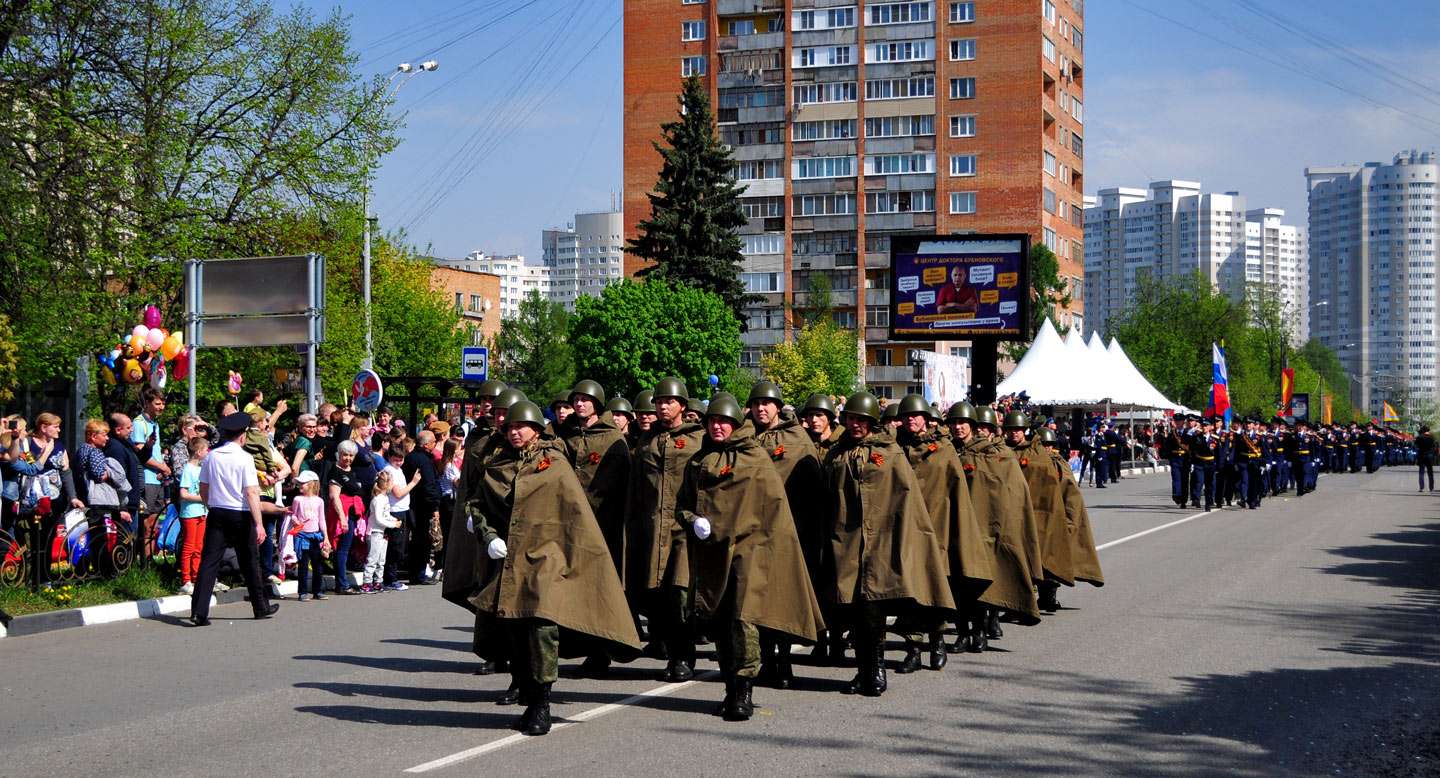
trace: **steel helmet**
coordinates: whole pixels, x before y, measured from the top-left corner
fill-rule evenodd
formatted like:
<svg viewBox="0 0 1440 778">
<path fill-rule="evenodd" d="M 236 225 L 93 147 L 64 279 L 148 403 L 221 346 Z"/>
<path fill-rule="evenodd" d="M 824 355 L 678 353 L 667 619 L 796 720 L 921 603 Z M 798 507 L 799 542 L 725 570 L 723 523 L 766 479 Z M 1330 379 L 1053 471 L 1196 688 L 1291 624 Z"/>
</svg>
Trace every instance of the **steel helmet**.
<svg viewBox="0 0 1440 778">
<path fill-rule="evenodd" d="M 694 412 L 702 416 L 706 415 L 706 405 L 705 401 L 697 397 L 691 397 L 686 400 L 686 411 L 690 412 Z"/>
<path fill-rule="evenodd" d="M 494 379 L 490 379 L 483 382 L 478 391 L 477 397 L 497 397 L 507 386 L 504 382 Z"/>
<path fill-rule="evenodd" d="M 662 379 L 657 383 L 652 395 L 652 399 L 657 400 L 667 397 L 675 397 L 685 401 L 690 396 L 683 380 L 676 377 L 667 377 Z"/>
<path fill-rule="evenodd" d="M 531 424 L 542 429 L 546 426 L 546 420 L 539 406 L 529 400 L 521 399 L 509 407 L 506 424 L 521 423 Z"/>
<path fill-rule="evenodd" d="M 968 421 L 972 423 L 976 421 L 976 410 L 972 404 L 967 401 L 961 401 L 952 405 L 948 410 L 945 417 L 945 421 L 949 422 L 956 421 Z"/>
<path fill-rule="evenodd" d="M 754 384 L 748 396 L 746 406 L 754 404 L 758 400 L 772 400 L 778 405 L 784 405 L 783 396 L 780 387 L 776 384 L 767 380 L 763 380 Z"/>
<path fill-rule="evenodd" d="M 875 395 L 862 391 L 853 394 L 847 399 L 842 409 L 842 413 L 868 418 L 874 421 L 880 421 L 881 415 L 878 401 Z"/>
<path fill-rule="evenodd" d="M 894 407 L 898 408 L 897 413 L 902 417 L 912 414 L 919 413 L 925 414 L 929 418 L 935 418 L 935 414 L 930 405 L 926 402 L 922 396 L 915 394 L 908 394 L 899 401 Z"/>
<path fill-rule="evenodd" d="M 527 399 L 525 395 L 519 390 L 514 388 L 506 387 L 500 391 L 494 401 L 493 406 L 498 409 L 508 409 L 516 403 Z"/>
<path fill-rule="evenodd" d="M 588 396 L 594 400 L 597 406 L 604 406 L 606 403 L 606 396 L 604 390 L 599 383 L 591 379 L 582 379 L 576 383 L 574 387 L 570 390 L 567 400 L 577 394 Z"/>
<path fill-rule="evenodd" d="M 801 411 L 802 414 L 814 411 L 820 411 L 827 414 L 833 420 L 836 416 L 835 405 L 829 396 L 822 393 L 814 393 L 808 397 Z"/>
<path fill-rule="evenodd" d="M 974 420 L 978 425 L 987 426 L 993 429 L 998 429 L 999 424 L 999 420 L 993 408 L 986 406 L 980 406 L 976 411 Z"/>
<path fill-rule="evenodd" d="M 717 416 L 731 420 L 738 425 L 744 421 L 743 410 L 734 396 L 727 392 L 721 391 L 710 398 L 708 409 L 704 412 L 706 416 Z"/>
<path fill-rule="evenodd" d="M 1003 422 L 1004 429 L 1028 429 L 1030 426 L 1030 418 L 1024 413 L 1020 411 L 1011 411 L 1005 415 Z"/>
<path fill-rule="evenodd" d="M 1043 445 L 1054 447 L 1059 442 L 1055 431 L 1047 427 L 1042 427 L 1038 433 L 1039 438 Z"/>
<path fill-rule="evenodd" d="M 899 404 L 892 402 L 885 406 L 880 417 L 884 420 L 899 419 Z"/>
<path fill-rule="evenodd" d="M 614 415 L 624 415 L 633 418 L 634 411 L 630 402 L 622 397 L 615 397 L 608 402 L 605 409 Z"/>
<path fill-rule="evenodd" d="M 554 394 L 549 404 L 552 409 L 559 404 L 570 405 L 570 392 L 562 391 Z"/>
<path fill-rule="evenodd" d="M 633 403 L 633 410 L 637 413 L 643 412 L 650 413 L 656 413 L 656 409 L 653 400 L 653 390 L 645 389 L 636 394 Z"/>
</svg>

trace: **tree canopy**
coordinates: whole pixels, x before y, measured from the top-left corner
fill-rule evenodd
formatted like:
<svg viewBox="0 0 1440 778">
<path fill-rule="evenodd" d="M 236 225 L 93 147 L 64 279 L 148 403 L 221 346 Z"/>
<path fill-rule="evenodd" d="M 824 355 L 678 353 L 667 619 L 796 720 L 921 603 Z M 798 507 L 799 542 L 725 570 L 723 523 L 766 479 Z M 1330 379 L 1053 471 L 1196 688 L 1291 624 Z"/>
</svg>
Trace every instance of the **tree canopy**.
<svg viewBox="0 0 1440 778">
<path fill-rule="evenodd" d="M 762 374 L 780 386 L 786 399 L 797 406 L 813 393 L 845 396 L 854 391 L 859 373 L 858 338 L 856 331 L 841 328 L 828 316 L 813 321 L 799 330 L 794 340 L 779 344 L 761 359 Z"/>
<path fill-rule="evenodd" d="M 499 379 L 533 397 L 548 399 L 556 393 L 571 388 L 576 380 L 574 352 L 569 340 L 570 316 L 563 304 L 543 299 L 537 290 L 532 290 L 522 299 L 517 316 L 504 321 L 496 341 L 494 362 Z"/>
</svg>

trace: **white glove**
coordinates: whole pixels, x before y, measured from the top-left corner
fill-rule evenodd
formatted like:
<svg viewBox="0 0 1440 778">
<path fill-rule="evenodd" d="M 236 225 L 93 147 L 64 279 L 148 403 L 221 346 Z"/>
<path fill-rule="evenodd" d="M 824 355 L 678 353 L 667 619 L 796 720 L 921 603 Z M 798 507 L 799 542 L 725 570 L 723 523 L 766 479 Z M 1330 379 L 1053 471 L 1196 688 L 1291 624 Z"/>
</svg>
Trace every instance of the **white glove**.
<svg viewBox="0 0 1440 778">
<path fill-rule="evenodd" d="M 474 521 L 473 516 L 467 516 L 467 522 L 466 526 L 468 531 L 473 534 L 475 532 Z"/>
<path fill-rule="evenodd" d="M 497 560 L 505 558 L 509 552 L 504 539 L 496 538 L 487 546 L 487 554 L 493 560 Z"/>
<path fill-rule="evenodd" d="M 707 518 L 703 517 L 696 517 L 692 525 L 693 530 L 696 537 L 701 540 L 706 540 L 711 536 L 712 532 L 711 524 Z"/>
</svg>

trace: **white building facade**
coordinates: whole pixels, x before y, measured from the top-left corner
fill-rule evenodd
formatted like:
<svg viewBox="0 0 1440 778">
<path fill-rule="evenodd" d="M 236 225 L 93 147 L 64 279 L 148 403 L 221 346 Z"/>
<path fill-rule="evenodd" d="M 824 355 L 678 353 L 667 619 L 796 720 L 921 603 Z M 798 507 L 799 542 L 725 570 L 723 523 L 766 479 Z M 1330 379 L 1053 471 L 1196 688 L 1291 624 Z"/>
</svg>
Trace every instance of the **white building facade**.
<svg viewBox="0 0 1440 778">
<path fill-rule="evenodd" d="M 576 213 L 573 223 L 565 229 L 547 229 L 542 231 L 543 265 L 550 271 L 552 280 L 552 299 L 565 305 L 567 310 L 573 312 L 576 299 L 583 295 L 598 296 L 607 284 L 617 281 L 622 277 L 624 256 L 623 243 L 624 220 L 622 211 Z"/>
<path fill-rule="evenodd" d="M 1305 169 L 1309 199 L 1309 250 L 1312 267 L 1310 302 L 1313 335 L 1335 351 L 1352 376 L 1351 399 L 1378 418 L 1382 402 L 1399 400 L 1401 405 L 1413 407 L 1407 400 L 1434 400 L 1437 395 L 1436 213 L 1440 200 L 1440 159 L 1432 152 L 1403 151 L 1388 165 L 1379 162 Z"/>
<path fill-rule="evenodd" d="M 527 264 L 523 255 L 490 255 L 478 250 L 460 259 L 436 259 L 437 264 L 471 271 L 491 273 L 500 277 L 500 304 L 502 320 L 511 318 L 518 314 L 521 301 L 530 291 L 537 291 L 545 300 L 553 299 L 552 272 L 546 266 Z"/>
<path fill-rule="evenodd" d="M 1295 324 L 1292 336 L 1297 344 L 1309 337 L 1304 313 L 1307 290 L 1306 245 L 1301 228 L 1283 224 L 1283 209 L 1247 209 L 1245 197 L 1238 192 L 1204 193 L 1199 181 L 1167 180 L 1152 183 L 1148 189 L 1121 187 L 1103 189 L 1085 201 L 1085 333 L 1101 332 L 1122 315 L 1133 300 L 1143 277 L 1178 278 L 1198 272 L 1232 300 L 1242 300 L 1249 285 L 1266 283 L 1277 290 Z"/>
</svg>

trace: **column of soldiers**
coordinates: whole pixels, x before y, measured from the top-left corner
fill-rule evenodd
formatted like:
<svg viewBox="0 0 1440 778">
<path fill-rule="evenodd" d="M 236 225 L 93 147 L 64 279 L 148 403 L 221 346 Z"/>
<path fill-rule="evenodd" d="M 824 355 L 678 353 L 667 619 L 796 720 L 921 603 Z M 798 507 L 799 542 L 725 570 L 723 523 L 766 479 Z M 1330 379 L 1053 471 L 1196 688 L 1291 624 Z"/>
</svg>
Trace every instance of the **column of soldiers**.
<svg viewBox="0 0 1440 778">
<path fill-rule="evenodd" d="M 1265 496 L 1277 497 L 1293 489 L 1298 498 L 1316 490 L 1320 473 L 1375 473 L 1381 466 L 1404 464 L 1412 457 L 1408 437 L 1400 431 L 1373 423 L 1364 428 L 1357 424 L 1320 425 L 1314 430 L 1305 419 L 1290 423 L 1278 417 L 1267 422 L 1251 417 L 1227 426 L 1222 420 L 1179 413 L 1172 428 L 1160 439 L 1158 456 L 1169 465 L 1173 500 L 1178 507 L 1202 508 L 1206 511 L 1232 506 L 1258 510 Z"/>
<path fill-rule="evenodd" d="M 895 672 L 941 671 L 951 653 L 980 652 L 1003 636 L 1001 622 L 1030 625 L 1059 610 L 1058 587 L 1104 583 L 1084 502 L 1052 429 L 1034 430 L 1026 416 L 958 402 L 942 418 L 919 396 L 909 396 L 882 411 L 875 396 L 859 391 L 839 406 L 818 393 L 791 411 L 774 383 L 758 382 L 744 403 L 722 391 L 703 404 L 678 378 L 665 378 L 630 401 L 608 397 L 597 381 L 584 380 L 550 402 L 552 421 L 519 392 L 492 381 L 483 385 L 474 429 L 467 438 L 443 591 L 446 598 L 474 612 L 478 674 L 509 672 L 512 682 L 497 704 L 526 706 L 516 727 L 533 736 L 551 729 L 550 697 L 561 657 L 583 658 L 579 673 L 604 678 L 614 663 L 646 655 L 665 660 L 663 679 L 677 683 L 694 677 L 698 642 L 713 641 L 726 691 L 718 712 L 729 721 L 751 718 L 755 683 L 785 690 L 796 683 L 791 645 L 810 644 L 810 663 L 841 667 L 852 650 L 856 672 L 846 692 L 877 697 L 887 690 L 886 635 L 897 634 L 906 648 Z M 950 624 L 957 638 L 944 643 Z"/>
</svg>

